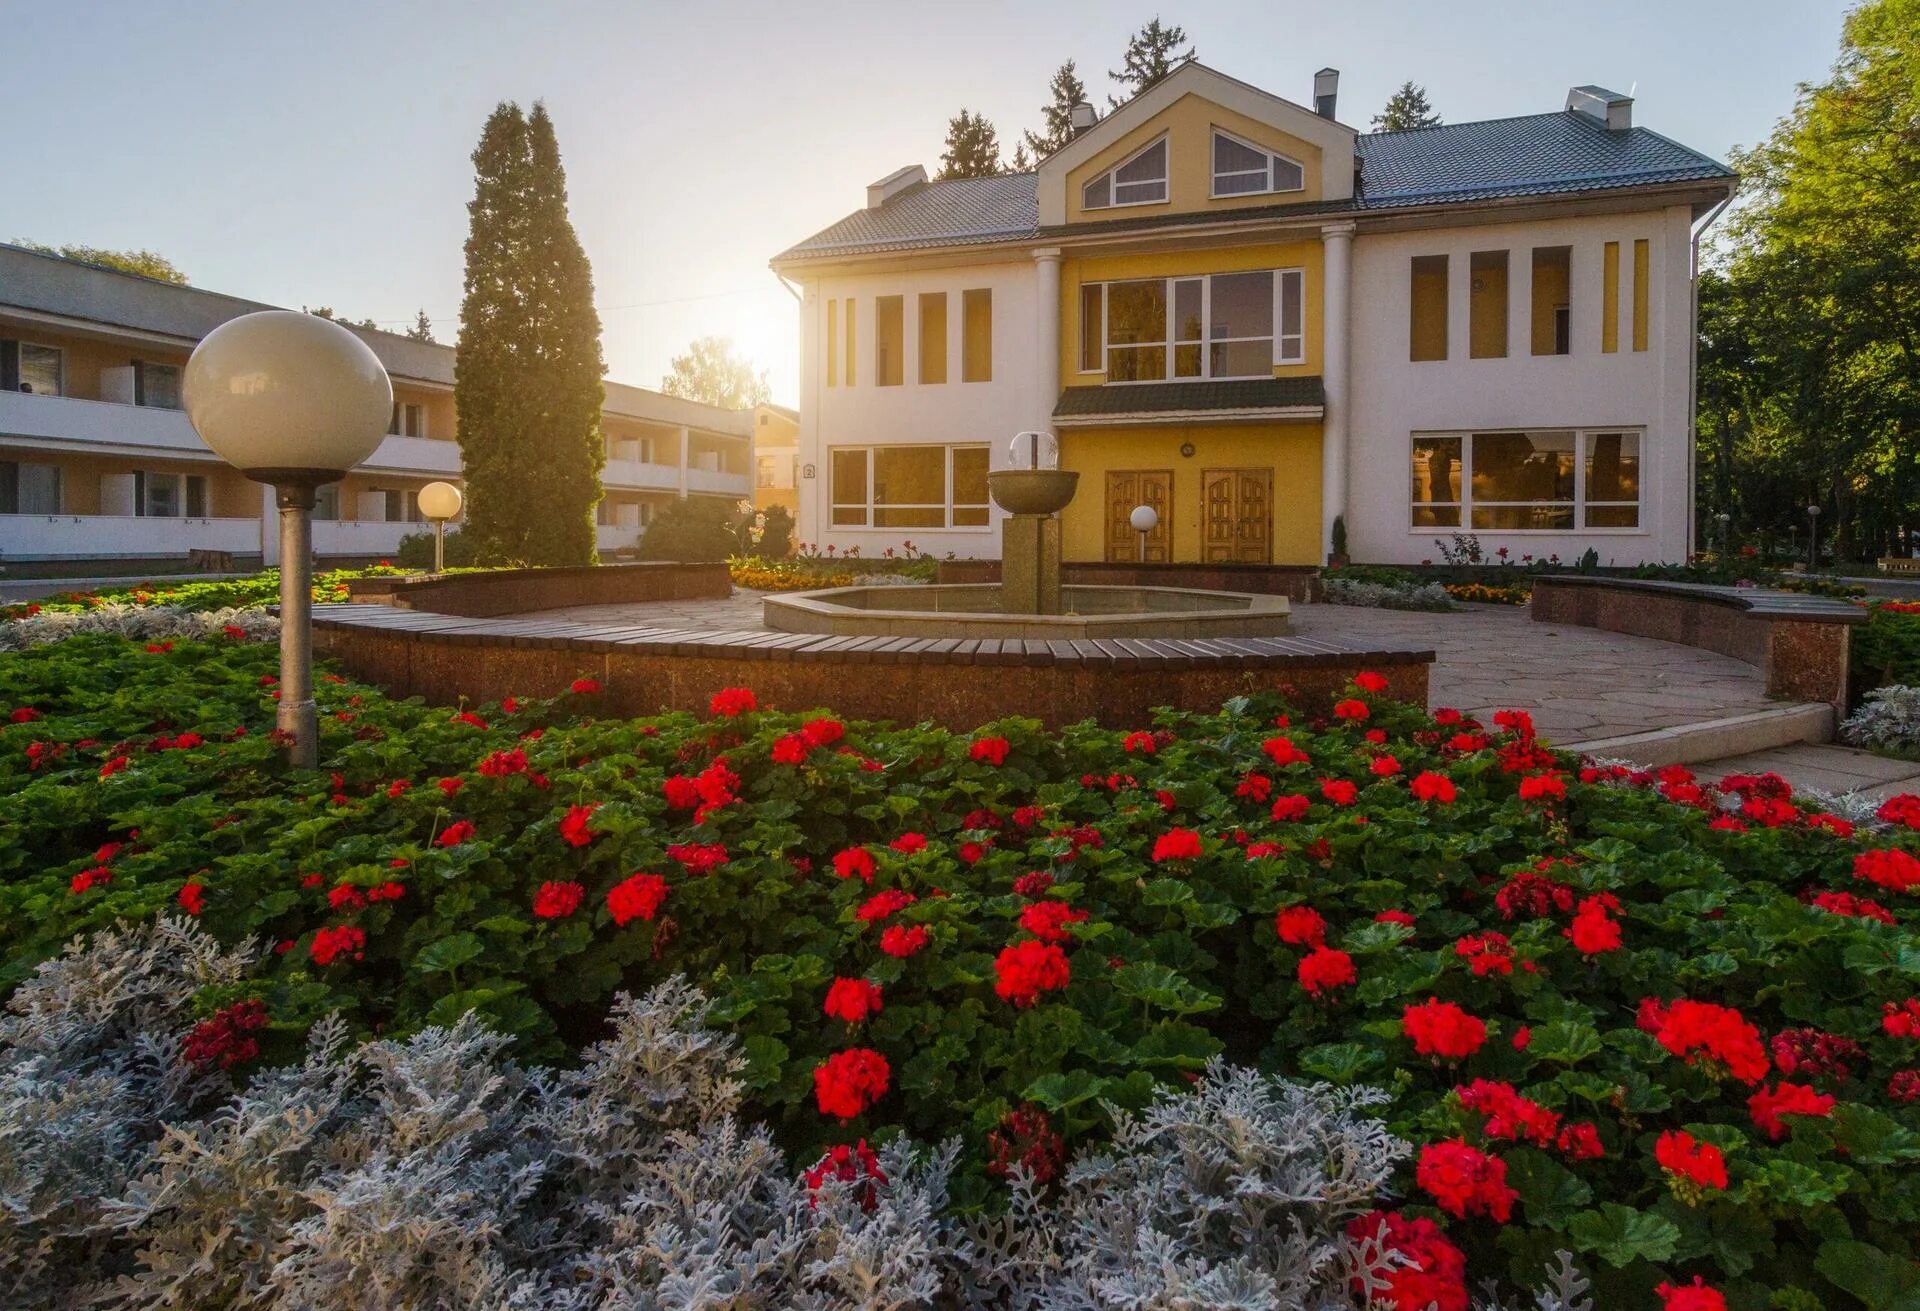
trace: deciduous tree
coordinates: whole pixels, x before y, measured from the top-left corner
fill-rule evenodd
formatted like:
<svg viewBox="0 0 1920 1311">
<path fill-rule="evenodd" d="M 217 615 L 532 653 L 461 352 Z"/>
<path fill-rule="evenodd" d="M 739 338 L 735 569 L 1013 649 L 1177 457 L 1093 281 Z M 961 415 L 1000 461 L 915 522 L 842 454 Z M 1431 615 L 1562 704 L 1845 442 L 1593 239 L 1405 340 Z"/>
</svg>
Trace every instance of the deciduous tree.
<svg viewBox="0 0 1920 1311">
<path fill-rule="evenodd" d="M 136 274 L 179 285 L 187 285 L 188 277 L 166 258 L 150 250 L 115 250 L 70 243 L 57 246 L 17 238 L 14 244 L 41 253 Z"/>
<path fill-rule="evenodd" d="M 751 363 L 736 353 L 732 339 L 724 336 L 706 336 L 693 341 L 685 354 L 672 357 L 671 372 L 662 378 L 661 391 L 668 395 L 731 409 L 742 409 L 769 402 L 771 393 L 765 370 L 755 371 Z"/>
</svg>

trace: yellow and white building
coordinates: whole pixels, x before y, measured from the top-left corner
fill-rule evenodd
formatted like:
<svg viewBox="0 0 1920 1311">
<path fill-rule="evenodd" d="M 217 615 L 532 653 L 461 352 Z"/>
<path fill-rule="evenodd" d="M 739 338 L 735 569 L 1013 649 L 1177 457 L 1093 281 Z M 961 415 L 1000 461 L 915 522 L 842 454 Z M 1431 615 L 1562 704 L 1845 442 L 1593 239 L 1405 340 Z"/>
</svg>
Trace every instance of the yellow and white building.
<svg viewBox="0 0 1920 1311">
<path fill-rule="evenodd" d="M 230 553 L 239 562 L 276 561 L 277 537 L 271 490 L 249 481 L 212 455 L 180 410 L 180 373 L 199 338 L 233 317 L 270 306 L 0 244 L 0 563 L 19 576 L 36 561 L 146 563 L 180 559 L 195 549 Z M 365 560 L 391 554 L 406 533 L 422 531 L 414 493 L 429 480 L 460 480 L 451 347 L 381 332 L 355 329 L 387 366 L 396 396 L 391 431 L 370 459 L 344 481 L 322 489 L 313 530 L 316 556 Z M 597 516 L 601 551 L 632 547 L 657 508 L 677 497 L 708 496 L 740 502 L 752 497 L 752 416 L 608 381 L 602 423 L 607 455 Z"/>
<path fill-rule="evenodd" d="M 797 489 L 800 474 L 798 410 L 770 404 L 753 407 L 755 480 L 753 500 L 757 513 L 780 505 L 792 513 L 797 509 Z"/>
<path fill-rule="evenodd" d="M 1342 519 L 1354 559 L 1409 563 L 1437 555 L 1434 539 L 1473 532 L 1488 550 L 1571 559 L 1592 546 L 1604 564 L 1685 558 L 1691 545 L 1695 235 L 1734 188 L 1724 165 L 1632 123 L 1632 101 L 1597 87 L 1575 87 L 1558 111 L 1404 132 L 1362 134 L 1334 118 L 1338 73 L 1320 72 L 1311 110 L 1193 62 L 1082 131 L 1032 173 L 934 182 L 912 165 L 868 187 L 867 206 L 773 259 L 803 297 L 798 512 L 800 540 L 870 553 L 905 539 L 940 554 L 991 558 L 999 542 L 985 474 L 1010 462 L 1009 438 L 1026 429 L 1056 434 L 1062 467 L 1081 472 L 1080 493 L 1063 515 L 1067 560 L 1137 559 L 1128 513 L 1143 502 L 1160 511 L 1149 558 L 1169 562 L 1320 564 Z"/>
</svg>

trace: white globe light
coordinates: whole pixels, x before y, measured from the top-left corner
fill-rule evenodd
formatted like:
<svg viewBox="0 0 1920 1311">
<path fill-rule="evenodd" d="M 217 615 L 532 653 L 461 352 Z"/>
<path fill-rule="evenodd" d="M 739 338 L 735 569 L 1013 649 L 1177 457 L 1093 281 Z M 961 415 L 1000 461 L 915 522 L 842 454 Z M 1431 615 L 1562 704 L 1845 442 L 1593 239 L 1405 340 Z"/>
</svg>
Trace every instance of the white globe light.
<svg viewBox="0 0 1920 1311">
<path fill-rule="evenodd" d="M 381 362 L 361 339 L 342 326 L 313 314 L 275 310 L 243 315 L 216 328 L 197 344 L 183 377 L 183 402 L 188 418 L 208 447 L 248 476 L 262 482 L 318 484 L 335 480 L 371 456 L 388 430 L 393 403 L 391 383 Z"/>
<path fill-rule="evenodd" d="M 1132 510 L 1130 517 L 1130 523 L 1135 532 L 1148 533 L 1157 528 L 1159 517 L 1155 509 L 1148 505 L 1141 505 Z"/>
<path fill-rule="evenodd" d="M 447 482 L 435 481 L 420 488 L 417 494 L 417 502 L 422 515 L 430 520 L 450 520 L 457 517 L 463 505 L 463 495 L 457 487 Z"/>
</svg>

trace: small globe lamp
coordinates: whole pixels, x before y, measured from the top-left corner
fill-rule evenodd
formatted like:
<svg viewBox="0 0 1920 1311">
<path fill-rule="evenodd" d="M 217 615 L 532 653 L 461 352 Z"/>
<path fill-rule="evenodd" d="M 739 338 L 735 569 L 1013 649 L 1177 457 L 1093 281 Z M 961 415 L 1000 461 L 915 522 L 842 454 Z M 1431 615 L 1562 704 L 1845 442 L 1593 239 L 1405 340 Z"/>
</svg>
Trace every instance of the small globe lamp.
<svg viewBox="0 0 1920 1311">
<path fill-rule="evenodd" d="M 1158 525 L 1159 517 L 1156 510 L 1150 505 L 1140 505 L 1132 510 L 1129 517 L 1130 524 L 1138 535 L 1139 551 L 1139 561 L 1145 563 L 1147 559 L 1148 537 Z"/>
<path fill-rule="evenodd" d="M 188 419 L 209 448 L 252 480 L 273 485 L 280 516 L 280 678 L 276 727 L 289 736 L 288 763 L 312 769 L 317 763 L 317 723 L 312 688 L 312 512 L 317 487 L 338 481 L 372 454 L 386 434 L 392 410 L 392 387 L 384 367 L 368 346 L 349 330 L 317 315 L 277 310 L 246 314 L 220 325 L 199 342 L 184 371 L 182 397 Z"/>
<path fill-rule="evenodd" d="M 433 523 L 435 536 L 434 570 L 436 574 L 444 572 L 444 535 L 446 522 L 457 517 L 463 507 L 463 496 L 458 487 L 443 481 L 434 481 L 420 488 L 417 494 L 417 503 L 423 516 Z"/>
</svg>

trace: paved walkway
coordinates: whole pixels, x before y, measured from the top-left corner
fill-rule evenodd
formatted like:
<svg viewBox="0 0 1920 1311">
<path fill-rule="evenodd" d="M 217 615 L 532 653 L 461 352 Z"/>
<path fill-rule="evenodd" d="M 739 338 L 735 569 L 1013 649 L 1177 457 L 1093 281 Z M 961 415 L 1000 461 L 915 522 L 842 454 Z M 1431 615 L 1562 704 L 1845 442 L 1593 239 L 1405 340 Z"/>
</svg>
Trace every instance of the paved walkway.
<svg viewBox="0 0 1920 1311">
<path fill-rule="evenodd" d="M 1901 793 L 1920 793 L 1920 763 L 1887 758 L 1863 750 L 1835 744 L 1799 744 L 1714 760 L 1689 767 L 1703 778 L 1718 778 L 1731 773 L 1779 773 L 1798 789 L 1815 790 L 1837 796 L 1854 795 L 1877 802 Z"/>
<path fill-rule="evenodd" d="M 1430 681 L 1432 705 L 1449 705 L 1483 718 L 1502 708 L 1527 708 L 1545 738 L 1568 744 L 1621 736 L 1772 708 L 1758 670 L 1739 661 L 1696 648 L 1565 625 L 1536 623 L 1519 607 L 1470 606 L 1446 615 L 1320 605 L 1294 606 L 1294 635 L 1436 650 Z M 739 589 L 731 599 L 585 606 L 538 612 L 541 618 L 695 629 L 761 629 L 761 593 Z"/>
</svg>

